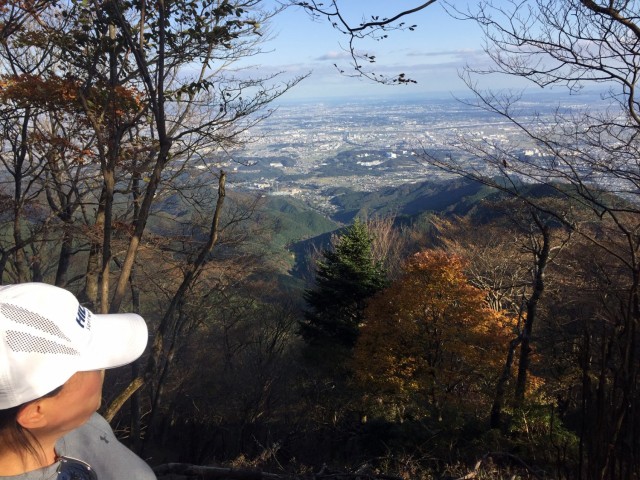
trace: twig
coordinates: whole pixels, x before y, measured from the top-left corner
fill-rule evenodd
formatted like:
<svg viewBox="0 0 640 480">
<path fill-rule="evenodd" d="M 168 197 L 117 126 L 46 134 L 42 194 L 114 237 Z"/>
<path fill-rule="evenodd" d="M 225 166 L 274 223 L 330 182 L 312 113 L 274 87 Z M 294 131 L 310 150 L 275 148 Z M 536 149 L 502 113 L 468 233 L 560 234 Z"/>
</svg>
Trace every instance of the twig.
<svg viewBox="0 0 640 480">
<path fill-rule="evenodd" d="M 258 470 L 238 469 L 210 466 L 203 466 L 180 463 L 170 463 L 157 466 L 152 469 L 160 479 L 162 475 L 172 474 L 197 476 L 203 479 L 211 479 L 215 478 L 222 479 L 249 480 L 302 480 L 306 479 L 321 480 L 347 480 L 351 479 L 356 480 L 403 480 L 399 477 L 385 474 L 335 472 L 301 475 L 279 474 L 269 473 Z"/>
</svg>

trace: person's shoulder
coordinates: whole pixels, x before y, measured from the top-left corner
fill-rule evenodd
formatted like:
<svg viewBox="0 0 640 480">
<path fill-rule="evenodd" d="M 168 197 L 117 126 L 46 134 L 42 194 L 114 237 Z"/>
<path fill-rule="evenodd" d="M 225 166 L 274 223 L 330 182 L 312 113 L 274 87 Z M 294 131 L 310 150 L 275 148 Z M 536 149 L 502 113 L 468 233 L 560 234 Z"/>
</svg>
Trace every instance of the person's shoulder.
<svg viewBox="0 0 640 480">
<path fill-rule="evenodd" d="M 143 480 L 156 480 L 155 476 L 149 465 L 121 443 L 116 437 L 109 423 L 96 412 L 87 422 L 62 438 L 56 448 L 60 448 L 62 454 L 83 460 L 93 466 L 100 479 L 112 479 L 133 478 Z"/>
<path fill-rule="evenodd" d="M 110 424 L 106 420 L 106 419 L 96 412 L 90 418 L 85 424 L 86 425 L 94 427 L 106 429 L 110 431 L 112 430 Z"/>
<path fill-rule="evenodd" d="M 99 431 L 103 433 L 108 434 L 114 436 L 113 431 L 110 425 L 103 416 L 97 413 L 94 413 L 87 422 L 76 430 L 83 431 Z"/>
</svg>

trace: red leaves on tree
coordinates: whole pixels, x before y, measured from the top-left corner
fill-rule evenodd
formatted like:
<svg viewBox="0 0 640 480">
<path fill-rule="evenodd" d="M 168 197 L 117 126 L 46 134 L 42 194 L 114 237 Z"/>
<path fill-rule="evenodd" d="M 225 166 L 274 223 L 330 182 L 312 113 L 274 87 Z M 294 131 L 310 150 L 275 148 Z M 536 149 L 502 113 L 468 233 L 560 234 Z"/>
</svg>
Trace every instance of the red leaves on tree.
<svg viewBox="0 0 640 480">
<path fill-rule="evenodd" d="M 412 404 L 418 408 L 454 403 L 485 407 L 489 399 L 509 337 L 509 318 L 487 306 L 485 293 L 468 282 L 464 272 L 464 263 L 461 258 L 438 251 L 423 251 L 409 258 L 404 267 L 404 275 L 372 299 L 366 311 L 366 322 L 361 331 L 354 355 L 354 366 L 357 377 L 368 387 L 375 391 L 381 400 L 395 403 Z"/>
<path fill-rule="evenodd" d="M 119 117 L 140 111 L 140 96 L 137 91 L 120 86 L 111 87 L 107 85 L 99 84 L 85 89 L 77 79 L 56 76 L 46 77 L 23 74 L 21 75 L 7 75 L 0 77 L 0 101 L 5 103 L 12 102 L 19 108 L 35 108 L 43 110 L 60 110 L 78 113 L 90 111 L 95 114 L 110 114 Z"/>
</svg>

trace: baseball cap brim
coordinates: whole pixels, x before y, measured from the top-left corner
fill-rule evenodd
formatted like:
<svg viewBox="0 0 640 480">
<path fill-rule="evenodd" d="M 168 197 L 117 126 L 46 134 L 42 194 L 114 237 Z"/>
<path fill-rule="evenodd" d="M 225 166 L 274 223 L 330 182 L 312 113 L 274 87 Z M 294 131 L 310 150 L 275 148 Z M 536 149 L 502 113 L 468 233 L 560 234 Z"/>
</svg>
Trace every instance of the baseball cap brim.
<svg viewBox="0 0 640 480">
<path fill-rule="evenodd" d="M 148 331 L 146 323 L 141 316 L 133 313 L 124 313 L 120 314 L 91 314 L 91 339 L 82 355 L 83 364 L 78 371 L 87 371 L 113 368 L 129 364 L 141 356 L 145 349 L 148 339 Z"/>
</svg>

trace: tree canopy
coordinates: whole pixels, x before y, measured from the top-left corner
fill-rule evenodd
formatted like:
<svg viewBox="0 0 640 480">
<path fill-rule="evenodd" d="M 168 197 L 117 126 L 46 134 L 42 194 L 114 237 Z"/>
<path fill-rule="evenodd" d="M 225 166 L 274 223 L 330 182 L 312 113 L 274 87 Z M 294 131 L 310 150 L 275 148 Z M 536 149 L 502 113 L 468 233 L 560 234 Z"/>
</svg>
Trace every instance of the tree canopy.
<svg viewBox="0 0 640 480">
<path fill-rule="evenodd" d="M 323 250 L 322 257 L 318 262 L 315 283 L 315 288 L 306 290 L 304 296 L 309 308 L 305 313 L 305 320 L 300 324 L 302 337 L 310 344 L 333 342 L 344 347 L 351 347 L 355 344 L 363 318 L 365 305 L 368 298 L 385 286 L 386 276 L 380 262 L 375 260 L 372 250 L 373 240 L 366 223 L 358 220 L 336 239 L 333 248 Z"/>
<path fill-rule="evenodd" d="M 364 388 L 383 404 L 396 404 L 415 414 L 439 414 L 443 408 L 461 408 L 481 411 L 487 409 L 499 371 L 500 357 L 496 352 L 505 351 L 508 343 L 512 321 L 507 315 L 489 308 L 485 292 L 471 285 L 464 272 L 465 264 L 460 257 L 435 250 L 416 253 L 407 259 L 402 276 L 376 295 L 367 306 L 363 328 L 354 351 L 354 369 Z"/>
</svg>

